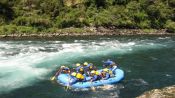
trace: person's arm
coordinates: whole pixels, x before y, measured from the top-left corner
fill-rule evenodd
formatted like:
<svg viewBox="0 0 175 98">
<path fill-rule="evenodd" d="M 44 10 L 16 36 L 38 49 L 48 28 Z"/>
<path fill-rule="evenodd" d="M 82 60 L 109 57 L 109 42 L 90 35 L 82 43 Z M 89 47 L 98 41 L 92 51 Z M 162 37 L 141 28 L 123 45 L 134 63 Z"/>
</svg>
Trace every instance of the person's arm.
<svg viewBox="0 0 175 98">
<path fill-rule="evenodd" d="M 108 73 L 106 73 L 106 77 L 102 79 L 106 80 L 110 78 L 110 74 Z"/>
<path fill-rule="evenodd" d="M 70 85 L 71 85 L 77 82 L 77 79 L 74 77 L 72 77 L 70 81 Z"/>
<path fill-rule="evenodd" d="M 77 67 L 76 70 L 76 72 L 79 72 L 80 67 Z"/>
<path fill-rule="evenodd" d="M 61 70 L 60 68 L 56 73 L 55 76 L 58 76 L 60 74 Z"/>
<path fill-rule="evenodd" d="M 92 79 L 92 81 L 96 81 L 98 77 L 96 76 L 98 75 L 94 75 Z"/>
</svg>

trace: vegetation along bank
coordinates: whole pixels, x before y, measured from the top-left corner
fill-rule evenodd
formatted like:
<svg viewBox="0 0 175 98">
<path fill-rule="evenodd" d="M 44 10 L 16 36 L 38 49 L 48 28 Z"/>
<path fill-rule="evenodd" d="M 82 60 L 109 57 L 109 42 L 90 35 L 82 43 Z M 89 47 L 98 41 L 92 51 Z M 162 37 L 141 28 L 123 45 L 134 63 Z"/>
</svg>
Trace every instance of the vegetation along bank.
<svg viewBox="0 0 175 98">
<path fill-rule="evenodd" d="M 0 0 L 0 32 L 1 38 L 9 36 L 15 37 L 24 36 L 36 36 L 69 35 L 111 35 L 115 34 L 117 35 L 124 34 L 128 35 L 133 34 L 148 34 L 146 33 L 153 34 L 173 34 L 175 31 L 175 0 Z"/>
</svg>

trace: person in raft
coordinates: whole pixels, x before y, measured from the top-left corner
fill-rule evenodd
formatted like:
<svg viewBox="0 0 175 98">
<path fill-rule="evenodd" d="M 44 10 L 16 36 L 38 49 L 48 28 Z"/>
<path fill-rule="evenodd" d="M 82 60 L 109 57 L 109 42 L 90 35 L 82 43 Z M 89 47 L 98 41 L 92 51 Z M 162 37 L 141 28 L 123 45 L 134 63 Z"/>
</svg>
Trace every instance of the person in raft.
<svg viewBox="0 0 175 98">
<path fill-rule="evenodd" d="M 76 72 L 72 72 L 71 75 L 70 85 L 74 84 L 79 81 L 78 80 L 78 78 L 77 80 L 76 75 L 77 73 Z"/>
<path fill-rule="evenodd" d="M 88 66 L 91 65 L 87 63 L 89 62 L 84 62 L 82 66 L 83 68 L 83 73 L 84 71 L 83 75 L 84 74 L 87 76 L 89 76 L 88 70 Z"/>
<path fill-rule="evenodd" d="M 91 78 L 92 77 L 90 81 L 92 81 L 90 82 L 96 81 L 101 79 L 101 77 L 98 71 L 92 70 L 90 73 Z"/>
<path fill-rule="evenodd" d="M 70 69 L 69 68 L 65 66 L 62 66 L 60 67 L 61 73 L 69 74 L 70 73 Z"/>
<path fill-rule="evenodd" d="M 113 74 L 114 72 L 118 67 L 118 64 L 111 64 L 109 70 L 112 71 Z"/>
<path fill-rule="evenodd" d="M 76 70 L 75 68 L 76 72 L 79 72 L 80 67 L 81 69 L 81 64 L 79 63 L 76 64 Z"/>
<path fill-rule="evenodd" d="M 77 82 L 86 82 L 86 79 L 84 75 L 80 73 L 72 72 L 71 74 L 71 78 L 70 83 L 71 85 Z"/>
<path fill-rule="evenodd" d="M 84 70 L 87 71 L 88 65 L 89 65 L 88 62 L 84 62 L 83 65 Z"/>
<path fill-rule="evenodd" d="M 57 76 L 61 73 L 65 73 L 66 74 L 70 73 L 70 69 L 67 67 L 63 65 L 63 67 L 62 65 L 56 73 L 55 76 Z"/>
<path fill-rule="evenodd" d="M 90 76 L 90 72 L 93 70 L 97 71 L 95 70 L 97 70 L 96 66 L 95 66 L 91 63 L 90 62 L 87 66 L 86 71 L 86 75 L 89 76 Z"/>
<path fill-rule="evenodd" d="M 116 65 L 115 62 L 109 59 L 108 60 L 103 62 L 103 66 L 104 68 L 108 68 L 112 65 Z"/>
<path fill-rule="evenodd" d="M 110 78 L 110 75 L 109 70 L 110 69 L 106 68 L 102 70 L 101 74 L 102 80 L 106 80 Z"/>
</svg>

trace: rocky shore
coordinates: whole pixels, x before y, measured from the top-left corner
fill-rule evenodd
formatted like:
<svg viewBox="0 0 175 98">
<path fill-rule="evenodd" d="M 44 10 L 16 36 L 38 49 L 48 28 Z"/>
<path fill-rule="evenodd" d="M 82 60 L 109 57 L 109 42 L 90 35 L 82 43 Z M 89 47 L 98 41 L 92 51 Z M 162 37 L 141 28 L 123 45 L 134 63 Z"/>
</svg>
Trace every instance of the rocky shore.
<svg viewBox="0 0 175 98">
<path fill-rule="evenodd" d="M 172 86 L 167 87 L 160 89 L 152 89 L 154 90 L 144 92 L 143 94 L 135 98 L 175 98 L 175 85 Z"/>
<path fill-rule="evenodd" d="M 59 37 L 72 36 L 76 36 L 74 37 L 79 36 L 108 36 L 127 35 L 125 36 L 134 35 L 175 35 L 175 33 L 170 33 L 166 32 L 166 29 L 159 29 L 161 30 L 153 29 L 121 29 L 111 28 L 113 27 L 109 28 L 99 27 L 98 28 L 92 27 L 85 27 L 87 28 L 82 28 L 83 32 L 73 32 L 73 29 L 75 28 L 67 28 L 63 30 L 61 30 L 58 32 L 45 33 L 41 32 L 36 34 L 24 33 L 16 33 L 8 35 L 0 35 L 0 39 L 40 39 L 47 38 L 47 39 Z"/>
</svg>

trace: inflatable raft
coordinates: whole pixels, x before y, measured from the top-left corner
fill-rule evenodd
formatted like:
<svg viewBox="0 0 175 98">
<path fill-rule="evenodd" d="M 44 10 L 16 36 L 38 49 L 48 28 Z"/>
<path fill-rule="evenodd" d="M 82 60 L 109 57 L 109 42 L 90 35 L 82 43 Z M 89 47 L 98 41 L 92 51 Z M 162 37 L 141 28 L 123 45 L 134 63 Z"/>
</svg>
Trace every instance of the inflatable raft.
<svg viewBox="0 0 175 98">
<path fill-rule="evenodd" d="M 123 79 L 124 77 L 124 71 L 120 69 L 117 69 L 113 71 L 114 75 L 114 76 L 106 80 L 100 80 L 92 82 L 88 81 L 86 82 L 78 82 L 72 85 L 71 86 L 73 88 L 89 88 L 93 86 L 95 87 L 96 86 L 100 86 L 109 84 L 113 84 L 117 83 Z M 60 74 L 57 78 L 57 82 L 62 85 L 65 86 L 70 86 L 69 84 L 69 83 L 71 80 L 71 76 L 68 74 Z M 90 78 L 91 77 L 86 77 L 86 80 L 89 80 Z M 99 72 L 102 70 L 98 70 Z"/>
</svg>

